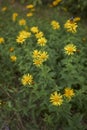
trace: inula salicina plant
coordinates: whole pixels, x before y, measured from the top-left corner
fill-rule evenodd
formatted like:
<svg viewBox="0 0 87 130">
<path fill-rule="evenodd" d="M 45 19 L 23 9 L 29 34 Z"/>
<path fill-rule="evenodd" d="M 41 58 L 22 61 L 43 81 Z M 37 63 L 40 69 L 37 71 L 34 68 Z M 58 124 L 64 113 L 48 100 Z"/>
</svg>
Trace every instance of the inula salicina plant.
<svg viewBox="0 0 87 130">
<path fill-rule="evenodd" d="M 13 6 L 3 6 L 0 10 L 0 126 L 1 130 L 3 129 L 16 130 L 87 130 L 86 124 L 87 116 L 87 72 L 86 74 L 87 68 L 87 41 L 85 33 L 80 24 L 80 19 L 79 17 L 64 19 L 61 21 L 57 12 L 55 19 L 54 15 L 50 20 L 45 20 L 38 17 L 36 13 L 35 13 L 37 9 L 32 5 L 27 5 L 24 7 L 25 11 L 21 9 L 21 11 L 13 9 L 12 10 Z"/>
</svg>

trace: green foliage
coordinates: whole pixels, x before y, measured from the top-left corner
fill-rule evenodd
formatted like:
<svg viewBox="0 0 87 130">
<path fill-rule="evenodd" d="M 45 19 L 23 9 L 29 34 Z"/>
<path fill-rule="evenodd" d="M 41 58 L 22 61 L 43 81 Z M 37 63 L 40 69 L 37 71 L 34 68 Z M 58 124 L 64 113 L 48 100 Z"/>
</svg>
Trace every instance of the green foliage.
<svg viewBox="0 0 87 130">
<path fill-rule="evenodd" d="M 30 2 L 36 5 L 36 4 L 40 4 L 38 5 L 43 4 L 48 4 L 52 2 L 52 0 L 30 0 L 32 1 L 28 0 L 27 2 Z"/>
<path fill-rule="evenodd" d="M 86 119 L 87 121 L 87 66 L 87 39 L 83 40 L 86 36 L 84 30 L 79 22 L 78 25 L 77 33 L 73 34 L 66 31 L 63 26 L 66 21 L 66 16 L 64 19 L 60 17 L 56 9 L 52 10 L 52 13 L 54 10 L 53 16 L 49 19 L 42 18 L 42 16 L 38 16 L 38 10 L 31 18 L 27 18 L 26 15 L 27 11 L 22 9 L 18 10 L 12 9 L 14 7 L 8 6 L 8 10 L 5 12 L 0 12 L 1 17 L 0 18 L 0 37 L 4 37 L 5 41 L 4 43 L 0 44 L 0 91 L 0 126 L 1 130 L 6 125 L 13 130 L 72 130 L 86 130 L 87 128 Z M 31 37 L 27 39 L 23 44 L 19 44 L 15 41 L 20 31 L 26 30 L 26 26 L 28 27 L 27 31 L 30 32 L 32 26 L 38 26 L 39 30 L 43 32 L 47 40 L 47 45 L 42 47 L 38 45 L 34 34 L 31 32 Z M 40 67 L 36 67 L 33 63 L 32 53 L 36 49 L 48 52 L 49 57 Z M 50 96 L 55 90 L 63 95 L 63 101 L 62 105 L 58 106 L 54 106 L 50 101 Z M 76 45 L 78 51 L 76 51 L 73 55 L 69 55 L 65 54 L 64 48 L 68 43 L 72 43 Z M 33 84 L 24 86 L 21 81 L 23 75 L 28 73 L 33 76 Z M 64 89 L 67 87 L 72 88 L 75 94 L 70 100 L 64 97 Z M 60 29 L 54 30 L 51 25 L 51 20 L 55 20 L 59 21 L 60 25 Z M 19 16 L 15 22 L 12 21 L 12 14 L 19 11 Z M 27 24 L 23 26 L 19 26 L 19 20 L 23 18 L 26 20 Z M 16 55 L 17 59 L 15 62 L 12 62 L 10 58 L 11 55 Z M 12 46 L 15 51 L 9 51 Z"/>
<path fill-rule="evenodd" d="M 25 3 L 28 3 L 28 4 L 34 4 L 35 6 L 38 5 L 38 4 L 41 5 L 42 4 L 42 0 L 19 0 L 19 1 L 17 1 L 17 2 L 19 2 L 20 4 L 25 4 Z M 15 2 L 16 2 L 16 1 Z"/>
<path fill-rule="evenodd" d="M 70 0 L 66 1 L 67 0 L 62 0 L 61 4 L 61 8 L 64 7 L 65 8 L 69 11 L 71 11 L 71 13 L 75 14 L 73 15 L 78 15 L 78 14 L 82 16 L 82 17 L 86 17 L 87 15 L 86 11 L 87 13 L 87 0 L 76 0 L 78 1 L 74 0 Z M 54 1 L 57 1 L 55 0 L 32 0 L 30 1 L 30 0 L 26 2 L 33 3 L 34 5 L 38 5 L 39 3 L 39 5 L 43 4 L 48 5 L 46 4 L 50 4 Z M 20 2 L 22 3 L 26 1 L 22 0 Z M 58 5 L 59 7 L 59 4 Z"/>
<path fill-rule="evenodd" d="M 87 14 L 86 11 L 87 13 L 87 0 L 76 0 L 78 1 L 74 0 L 67 0 L 69 1 L 64 1 L 63 5 L 65 5 L 68 10 L 69 11 L 70 11 L 76 15 L 77 14 L 78 14 L 84 17 L 85 16 L 86 18 Z"/>
</svg>

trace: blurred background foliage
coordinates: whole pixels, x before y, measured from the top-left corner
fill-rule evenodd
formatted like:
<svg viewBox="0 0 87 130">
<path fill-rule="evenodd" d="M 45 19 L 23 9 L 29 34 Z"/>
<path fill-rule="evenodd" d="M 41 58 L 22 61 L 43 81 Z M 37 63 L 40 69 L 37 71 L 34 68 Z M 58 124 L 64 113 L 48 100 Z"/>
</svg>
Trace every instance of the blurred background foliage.
<svg viewBox="0 0 87 130">
<path fill-rule="evenodd" d="M 86 17 L 87 15 L 87 0 L 60 0 L 62 1 L 58 3 L 61 3 L 55 6 L 58 7 L 56 6 L 61 6 L 63 8 L 64 6 L 64 10 L 65 9 L 74 14 L 74 15 L 78 15 L 78 14 L 82 16 L 82 17 Z M 59 0 L 13 0 L 11 2 L 11 3 L 20 2 L 18 3 L 24 4 L 29 3 L 30 4 L 34 4 L 35 6 L 38 5 L 46 5 L 46 6 L 53 3 L 55 1 L 55 2 Z"/>
</svg>

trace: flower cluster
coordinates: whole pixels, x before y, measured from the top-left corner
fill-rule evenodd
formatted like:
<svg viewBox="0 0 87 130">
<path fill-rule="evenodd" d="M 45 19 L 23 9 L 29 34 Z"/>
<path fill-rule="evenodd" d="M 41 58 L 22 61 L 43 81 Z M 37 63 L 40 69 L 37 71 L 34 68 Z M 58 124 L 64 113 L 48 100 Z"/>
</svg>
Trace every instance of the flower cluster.
<svg viewBox="0 0 87 130">
<path fill-rule="evenodd" d="M 36 10 L 35 17 L 33 17 L 34 12 L 35 8 L 35 1 L 32 0 L 30 1 L 26 1 L 34 4 L 24 5 L 28 3 L 26 3 L 20 6 L 17 4 L 20 10 L 13 10 L 17 7 L 11 5 L 7 12 L 3 12 L 7 9 L 3 8 L 3 11 L 1 11 L 0 26 L 0 66 L 1 71 L 0 86 L 1 91 L 0 94 L 0 103 L 1 119 L 0 120 L 2 123 L 3 119 L 8 119 L 8 112 L 14 111 L 14 107 L 16 104 L 15 111 L 17 114 L 19 111 L 19 116 L 23 115 L 21 118 L 24 124 L 22 128 L 29 129 L 43 129 L 43 128 L 48 130 L 52 129 L 57 130 L 59 129 L 64 130 L 65 128 L 70 130 L 79 129 L 79 123 L 81 124 L 81 121 L 79 122 L 73 128 L 74 120 L 80 119 L 80 114 L 76 112 L 78 112 L 85 103 L 86 102 L 82 102 L 86 97 L 85 86 L 86 88 L 86 79 L 83 78 L 87 76 L 85 72 L 86 72 L 86 50 L 87 46 L 86 42 L 87 42 L 86 34 L 87 33 L 83 34 L 83 29 L 78 35 L 77 33 L 78 21 L 80 21 L 79 17 L 72 18 L 64 22 L 64 20 L 66 17 L 62 20 L 59 15 L 62 8 L 58 7 L 59 8 L 51 10 L 50 15 L 47 9 L 44 13 L 47 15 L 41 16 L 43 10 L 40 9 Z M 15 119 L 11 122 L 13 130 L 19 128 L 20 122 L 18 118 L 18 121 L 16 115 L 13 115 Z M 64 1 L 60 0 L 52 0 L 53 2 L 51 6 L 55 8 L 58 4 L 62 5 Z M 17 126 L 13 126 L 14 120 Z M 2 106 L 4 101 L 6 102 L 4 106 Z M 47 0 L 41 0 L 43 3 Z M 80 99 L 81 103 L 77 103 Z M 78 108 L 75 111 L 75 106 Z M 83 111 L 85 111 L 86 106 L 85 106 Z M 72 125 L 70 127 L 69 121 Z M 48 15 L 51 17 L 47 18 L 47 16 Z M 23 2 L 27 0 L 23 0 L 21 1 Z M 40 0 L 36 0 L 39 2 Z M 77 107 L 81 105 L 81 107 Z M 83 117 L 81 120 L 83 121 Z M 32 128 L 32 124 L 34 125 Z"/>
<path fill-rule="evenodd" d="M 33 16 L 32 10 L 33 11 L 35 11 L 35 6 L 32 4 L 30 4 L 25 7 L 28 9 L 29 9 L 29 11 L 26 16 L 29 17 Z"/>
<path fill-rule="evenodd" d="M 59 92 L 58 94 L 57 91 L 53 92 L 50 96 L 50 101 L 53 105 L 58 106 L 62 105 L 64 99 L 62 98 L 65 97 L 69 100 L 71 100 L 71 99 L 75 94 L 73 89 L 67 87 L 66 89 L 65 87 L 64 94 L 62 96 Z"/>
<path fill-rule="evenodd" d="M 31 32 L 34 33 L 37 40 L 37 44 L 41 46 L 45 46 L 47 42 L 47 39 L 45 37 L 43 32 L 41 30 L 40 32 L 37 26 L 33 26 L 32 28 L 31 26 Z"/>
<path fill-rule="evenodd" d="M 54 19 L 51 23 L 53 29 L 56 30 L 60 28 L 59 22 L 55 21 Z"/>
<path fill-rule="evenodd" d="M 18 36 L 17 37 L 16 42 L 20 44 L 23 44 L 27 38 L 30 38 L 31 34 L 31 33 L 24 30 L 20 31 Z"/>
<path fill-rule="evenodd" d="M 48 55 L 47 52 L 43 51 L 42 53 L 42 51 L 34 50 L 33 53 L 32 58 L 33 56 L 33 64 L 37 66 L 38 67 L 40 67 L 44 61 L 46 61 L 48 59 Z"/>
<path fill-rule="evenodd" d="M 78 26 L 76 22 L 72 19 L 69 20 L 68 19 L 64 25 L 64 28 L 66 28 L 68 32 L 76 33 L 77 32 L 77 28 Z"/>
</svg>

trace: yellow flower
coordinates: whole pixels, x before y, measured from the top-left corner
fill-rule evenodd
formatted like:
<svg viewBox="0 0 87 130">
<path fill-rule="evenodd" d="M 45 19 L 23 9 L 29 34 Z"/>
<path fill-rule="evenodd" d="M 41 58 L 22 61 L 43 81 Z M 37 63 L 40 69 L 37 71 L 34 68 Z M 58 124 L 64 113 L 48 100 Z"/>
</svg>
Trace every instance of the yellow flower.
<svg viewBox="0 0 87 130">
<path fill-rule="evenodd" d="M 65 88 L 64 95 L 66 97 L 69 99 L 71 99 L 75 94 L 73 90 L 74 89 L 69 88 Z"/>
<path fill-rule="evenodd" d="M 42 61 L 42 62 L 46 61 L 48 59 L 48 55 L 47 52 L 44 51 L 40 54 L 39 59 L 43 60 Z"/>
<path fill-rule="evenodd" d="M 64 49 L 66 54 L 69 55 L 73 55 L 74 53 L 75 51 L 76 53 L 76 46 L 73 44 L 69 44 L 65 46 Z"/>
<path fill-rule="evenodd" d="M 60 27 L 59 23 L 57 21 L 53 20 L 51 23 L 52 26 L 54 30 L 61 28 Z"/>
<path fill-rule="evenodd" d="M 35 36 L 37 39 L 41 38 L 44 34 L 42 33 L 44 32 L 39 31 L 41 32 L 36 33 Z"/>
<path fill-rule="evenodd" d="M 16 42 L 21 43 L 21 44 L 24 43 L 25 40 L 31 36 L 31 33 L 27 31 L 23 30 L 21 31 L 20 31 L 18 36 L 17 37 Z"/>
<path fill-rule="evenodd" d="M 25 74 L 25 76 L 24 74 L 21 80 L 21 81 L 24 86 L 27 85 L 31 85 L 33 82 L 33 76 L 29 74 Z"/>
<path fill-rule="evenodd" d="M 4 12 L 8 9 L 7 8 L 6 6 L 4 7 L 3 7 L 1 11 Z"/>
<path fill-rule="evenodd" d="M 25 38 L 23 39 L 28 38 L 31 36 L 31 33 L 27 31 L 23 30 L 19 32 L 19 36 Z"/>
<path fill-rule="evenodd" d="M 15 55 L 11 55 L 13 56 L 10 56 L 11 61 L 14 62 L 18 59 L 17 58 Z"/>
<path fill-rule="evenodd" d="M 42 51 L 34 50 L 33 53 L 32 58 L 33 56 L 33 64 L 37 66 L 38 67 L 40 67 L 44 61 L 46 61 L 48 59 L 48 55 L 47 52 L 43 51 L 42 53 Z"/>
<path fill-rule="evenodd" d="M 25 40 L 25 38 L 24 37 L 19 35 L 16 40 L 17 43 L 23 44 Z"/>
<path fill-rule="evenodd" d="M 50 101 L 53 105 L 57 106 L 60 106 L 63 102 L 62 96 L 59 92 L 58 94 L 56 90 L 53 94 L 52 93 L 50 97 Z"/>
<path fill-rule="evenodd" d="M 42 64 L 43 63 L 41 59 L 34 59 L 33 62 L 33 64 L 37 66 L 38 67 L 40 67 Z"/>
<path fill-rule="evenodd" d="M 73 19 L 75 23 L 76 22 L 77 22 L 81 20 L 80 17 L 76 17 Z"/>
<path fill-rule="evenodd" d="M 44 37 L 42 37 L 38 39 L 37 44 L 39 44 L 41 46 L 45 46 L 47 42 L 47 39 Z"/>
<path fill-rule="evenodd" d="M 32 27 L 30 28 L 32 29 L 30 29 L 32 33 L 38 33 L 39 31 L 38 27 L 36 26 Z"/>
<path fill-rule="evenodd" d="M 20 21 L 19 19 L 19 24 L 20 26 L 25 25 L 26 25 L 26 20 L 25 19 L 21 19 Z"/>
<path fill-rule="evenodd" d="M 8 50 L 11 52 L 15 51 L 14 50 L 14 48 L 12 47 Z"/>
<path fill-rule="evenodd" d="M 29 17 L 33 16 L 33 13 L 27 13 L 27 17 Z"/>
<path fill-rule="evenodd" d="M 13 22 L 15 22 L 18 15 L 18 13 L 13 13 L 12 18 Z"/>
<path fill-rule="evenodd" d="M 35 50 L 33 52 L 33 58 L 39 58 L 41 54 L 41 51 Z"/>
<path fill-rule="evenodd" d="M 30 4 L 26 6 L 27 9 L 31 9 L 35 7 L 34 6 L 33 4 Z"/>
<path fill-rule="evenodd" d="M 4 43 L 4 38 L 2 37 L 0 37 L 0 44 Z"/>
<path fill-rule="evenodd" d="M 54 0 L 52 4 L 53 6 L 57 6 L 62 0 Z"/>
<path fill-rule="evenodd" d="M 53 1 L 52 5 L 55 6 L 57 6 L 57 1 Z"/>
<path fill-rule="evenodd" d="M 76 30 L 78 26 L 76 22 L 73 21 L 75 20 L 66 20 L 68 21 L 64 24 L 64 28 L 66 28 L 68 32 L 76 33 L 78 31 Z"/>
</svg>

